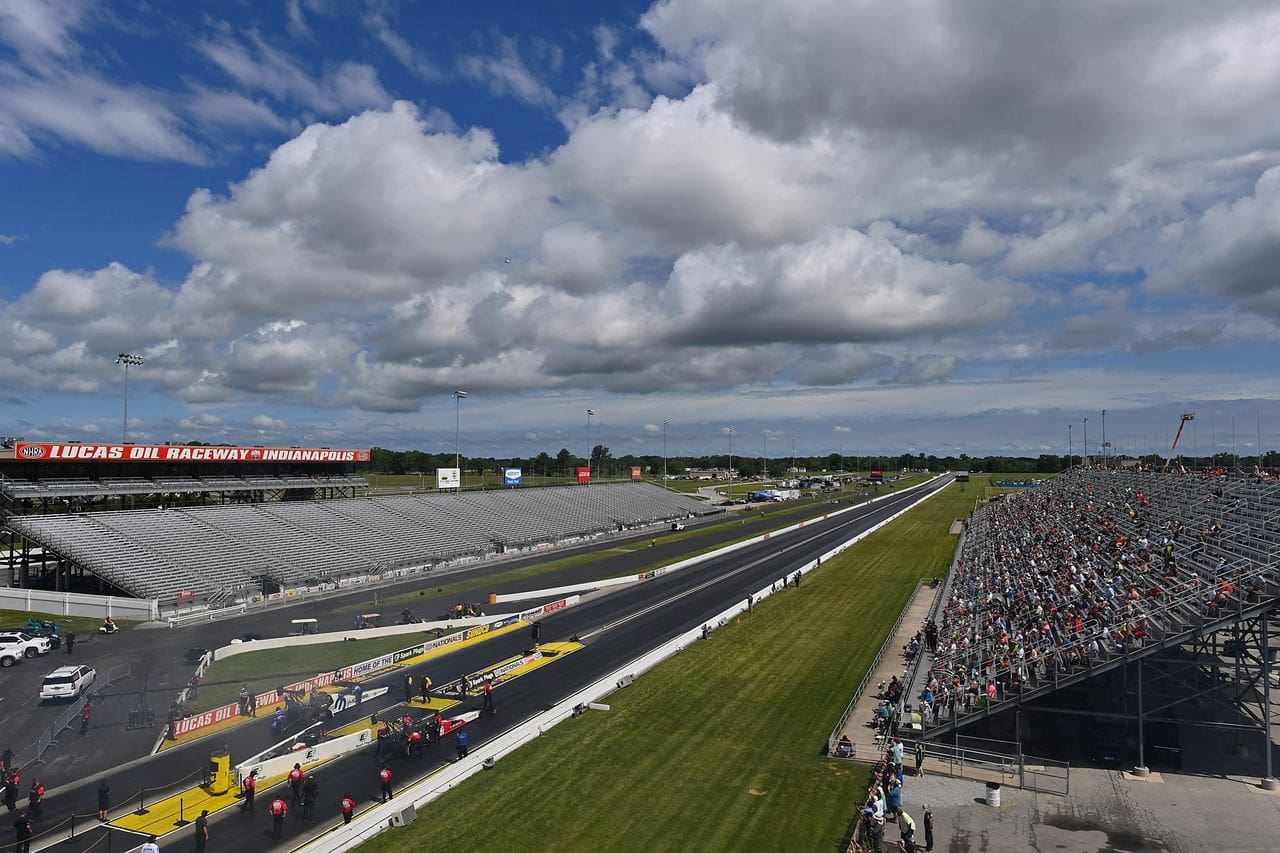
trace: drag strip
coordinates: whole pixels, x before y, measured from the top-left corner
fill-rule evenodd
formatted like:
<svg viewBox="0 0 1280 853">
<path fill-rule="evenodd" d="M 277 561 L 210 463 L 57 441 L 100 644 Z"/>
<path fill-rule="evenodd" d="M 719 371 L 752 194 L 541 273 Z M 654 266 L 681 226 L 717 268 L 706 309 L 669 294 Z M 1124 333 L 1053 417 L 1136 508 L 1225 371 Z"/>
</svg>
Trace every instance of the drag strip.
<svg viewBox="0 0 1280 853">
<path fill-rule="evenodd" d="M 945 485 L 942 481 L 831 518 L 806 522 L 805 528 L 715 557 L 698 566 L 662 575 L 588 601 L 542 619 L 543 641 L 581 639 L 586 645 L 575 653 L 494 690 L 499 714 L 479 719 L 467 727 L 474 746 L 496 736 L 675 635 L 699 625 L 763 585 L 787 577 L 819 555 L 898 512 L 909 503 Z M 283 841 L 276 843 L 267 835 L 271 822 L 264 809 L 273 792 L 259 789 L 260 812 L 249 816 L 233 808 L 213 815 L 211 834 L 224 849 L 287 849 L 338 821 L 337 799 L 348 790 L 365 808 L 378 790 L 375 759 L 367 751 L 332 760 L 317 775 L 321 790 L 316 823 L 303 823 L 290 812 Z M 226 748 L 236 763 L 271 744 L 270 721 L 264 717 L 116 769 L 108 778 L 120 801 L 142 788 L 177 780 L 206 765 L 210 751 Z M 417 679 L 428 673 L 436 684 L 443 684 L 523 652 L 532 646 L 528 633 L 519 630 L 406 670 Z M 47 801 L 41 831 L 74 812 L 84 815 L 94 813 L 96 776 L 59 789 Z M 391 763 L 398 788 L 445 765 L 447 742 L 418 759 L 396 758 Z M 399 684 L 405 669 L 372 680 L 371 686 L 393 686 L 393 698 L 360 706 L 360 714 L 401 713 Z M 458 711 L 475 710 L 481 702 L 473 697 L 458 707 Z M 166 849 L 191 830 L 187 828 L 165 840 Z M 350 710 L 338 718 L 339 724 L 356 718 Z"/>
</svg>

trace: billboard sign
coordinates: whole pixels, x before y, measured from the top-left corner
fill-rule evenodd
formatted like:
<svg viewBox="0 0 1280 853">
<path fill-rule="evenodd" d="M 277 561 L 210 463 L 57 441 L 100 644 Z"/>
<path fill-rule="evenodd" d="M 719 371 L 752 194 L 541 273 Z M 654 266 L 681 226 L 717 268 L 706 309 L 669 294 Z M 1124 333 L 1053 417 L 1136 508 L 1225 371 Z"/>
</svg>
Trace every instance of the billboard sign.
<svg viewBox="0 0 1280 853">
<path fill-rule="evenodd" d="M 503 485 L 507 487 L 522 486 L 522 469 L 518 468 L 504 468 L 502 473 L 503 477 Z"/>
<path fill-rule="evenodd" d="M 461 480 L 460 473 L 460 468 L 441 468 L 437 470 L 437 489 L 459 489 Z"/>
<path fill-rule="evenodd" d="M 312 462 L 324 463 L 367 462 L 370 458 L 370 451 L 363 449 L 298 448 L 276 448 L 233 446 L 210 446 L 74 443 L 37 443 L 21 442 L 15 446 L 15 459 L 21 461 L 130 462 L 212 462 L 235 463 Z"/>
<path fill-rule="evenodd" d="M 577 467 L 576 471 L 577 473 L 577 482 L 581 484 L 588 484 L 591 479 L 589 467 Z"/>
<path fill-rule="evenodd" d="M 634 481 L 638 481 L 642 479 L 642 468 L 639 466 L 631 466 L 631 479 Z"/>
</svg>

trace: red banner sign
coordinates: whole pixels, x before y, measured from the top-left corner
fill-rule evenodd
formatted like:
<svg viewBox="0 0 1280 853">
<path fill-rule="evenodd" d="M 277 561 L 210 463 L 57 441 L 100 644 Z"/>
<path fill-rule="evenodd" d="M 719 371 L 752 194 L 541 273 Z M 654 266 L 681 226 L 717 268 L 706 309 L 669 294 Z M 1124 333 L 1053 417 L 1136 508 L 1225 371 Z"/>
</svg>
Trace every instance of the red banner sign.
<svg viewBox="0 0 1280 853">
<path fill-rule="evenodd" d="M 367 462 L 370 458 L 370 451 L 362 449 L 295 448 L 275 448 L 228 446 L 136 445 L 72 443 L 24 443 L 16 444 L 15 457 L 20 461 L 209 462 L 247 463 L 300 462 L 334 463 L 345 462 Z"/>
<path fill-rule="evenodd" d="M 582 484 L 586 484 L 590 482 L 591 478 L 589 467 L 579 467 L 575 470 L 577 471 L 577 481 Z"/>
<path fill-rule="evenodd" d="M 638 481 L 642 479 L 642 468 L 638 466 L 631 466 L 631 479 L 634 481 Z"/>
</svg>

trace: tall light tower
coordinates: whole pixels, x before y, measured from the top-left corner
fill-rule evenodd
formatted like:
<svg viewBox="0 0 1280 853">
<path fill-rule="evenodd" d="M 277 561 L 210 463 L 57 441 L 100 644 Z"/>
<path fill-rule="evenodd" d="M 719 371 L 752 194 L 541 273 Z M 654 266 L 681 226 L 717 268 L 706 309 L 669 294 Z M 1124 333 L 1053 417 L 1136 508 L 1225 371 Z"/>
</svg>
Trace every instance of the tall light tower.
<svg viewBox="0 0 1280 853">
<path fill-rule="evenodd" d="M 1101 410 L 1102 422 L 1102 442 L 1101 446 L 1103 458 L 1103 466 L 1105 470 L 1107 467 L 1107 451 L 1108 445 L 1106 440 L 1105 425 L 1107 410 Z"/>
<path fill-rule="evenodd" d="M 462 478 L 460 466 L 460 401 L 468 396 L 466 390 L 456 390 L 451 394 L 455 400 L 455 467 L 459 473 L 459 480 L 458 491 L 462 491 Z"/>
<path fill-rule="evenodd" d="M 592 449 L 591 446 L 591 418 L 597 413 L 592 409 L 586 409 L 587 444 L 588 478 L 588 484 L 590 483 L 591 477 Z"/>
<path fill-rule="evenodd" d="M 1072 424 L 1068 423 L 1068 468 L 1069 470 L 1074 468 L 1074 462 L 1072 444 Z"/>
<path fill-rule="evenodd" d="M 728 472 L 728 481 L 727 498 L 728 502 L 732 503 L 733 466 L 732 464 L 733 458 L 733 449 L 732 442 L 734 431 L 734 427 L 728 427 L 727 430 L 729 441 Z"/>
<path fill-rule="evenodd" d="M 128 378 L 130 366 L 140 366 L 145 363 L 143 357 L 129 353 L 120 353 L 114 363 L 124 365 L 123 408 L 122 443 L 128 443 Z"/>
<path fill-rule="evenodd" d="M 667 432 L 669 425 L 669 420 L 664 420 L 662 424 L 663 434 L 663 477 L 664 485 L 667 481 Z"/>
<path fill-rule="evenodd" d="M 1087 427 L 1088 417 L 1083 417 L 1084 441 L 1084 449 L 1083 454 L 1084 460 L 1088 460 L 1090 458 L 1088 441 L 1087 440 Z M 1087 468 L 1087 461 L 1086 466 Z"/>
<path fill-rule="evenodd" d="M 767 430 L 761 430 L 762 440 L 762 479 L 768 479 L 767 462 Z"/>
<path fill-rule="evenodd" d="M 794 474 L 796 467 L 796 437 L 793 433 L 792 440 L 792 470 Z"/>
</svg>

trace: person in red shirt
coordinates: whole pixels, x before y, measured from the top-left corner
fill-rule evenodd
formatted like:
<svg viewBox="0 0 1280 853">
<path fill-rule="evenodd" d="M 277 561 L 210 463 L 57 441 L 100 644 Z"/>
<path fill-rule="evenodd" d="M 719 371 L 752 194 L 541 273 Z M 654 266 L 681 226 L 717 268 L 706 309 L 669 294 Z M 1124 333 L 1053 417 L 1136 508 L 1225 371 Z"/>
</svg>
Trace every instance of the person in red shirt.
<svg viewBox="0 0 1280 853">
<path fill-rule="evenodd" d="M 492 696 L 493 687 L 492 678 L 486 677 L 483 684 L 483 703 L 482 712 L 487 715 L 492 715 L 496 713 Z"/>
<path fill-rule="evenodd" d="M 350 792 L 344 792 L 340 804 L 344 824 L 349 824 L 352 818 L 356 803 Z"/>
<path fill-rule="evenodd" d="M 273 837 L 278 840 L 281 839 L 284 819 L 288 809 L 288 806 L 284 799 L 278 797 L 271 802 L 269 810 L 273 820 Z"/>
<path fill-rule="evenodd" d="M 242 782 L 243 799 L 242 810 L 252 813 L 254 810 L 254 802 L 256 791 L 256 777 L 257 771 L 253 770 Z"/>
<path fill-rule="evenodd" d="M 389 799 L 393 798 L 392 789 L 392 773 L 385 765 L 380 768 L 378 775 L 380 786 L 381 798 L 381 802 L 385 803 Z"/>
<path fill-rule="evenodd" d="M 301 791 L 302 785 L 305 778 L 305 774 L 300 767 L 300 764 L 296 763 L 288 775 L 288 779 L 293 793 L 293 805 L 297 806 L 302 802 Z"/>
<path fill-rule="evenodd" d="M 421 757 L 421 748 L 423 737 L 421 731 L 415 729 L 410 731 L 407 737 L 407 757 L 412 758 Z"/>
</svg>

